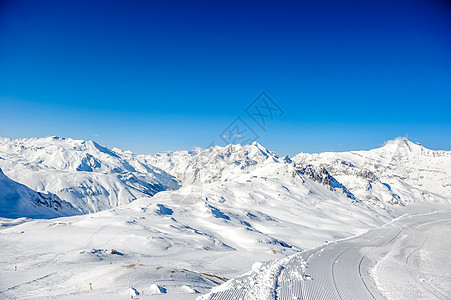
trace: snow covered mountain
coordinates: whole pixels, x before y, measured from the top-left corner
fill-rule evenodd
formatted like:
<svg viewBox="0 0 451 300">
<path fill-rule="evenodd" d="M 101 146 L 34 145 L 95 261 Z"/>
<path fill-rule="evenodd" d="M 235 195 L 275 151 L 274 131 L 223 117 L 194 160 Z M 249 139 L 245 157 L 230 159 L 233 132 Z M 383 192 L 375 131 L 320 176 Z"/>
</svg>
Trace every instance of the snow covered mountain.
<svg viewBox="0 0 451 300">
<path fill-rule="evenodd" d="M 263 170 L 268 166 L 272 164 L 277 164 L 282 165 L 290 160 L 280 158 L 274 153 L 268 150 L 256 142 L 249 145 L 235 145 L 231 144 L 224 147 L 216 146 L 206 149 L 198 149 L 194 151 L 189 151 L 181 150 L 173 152 L 159 153 L 155 155 L 138 155 L 139 160 L 162 169 L 169 173 L 181 181 L 184 185 L 195 183 L 209 183 L 217 181 L 225 181 L 236 180 L 237 177 L 251 173 L 256 170 Z"/>
<path fill-rule="evenodd" d="M 449 203 L 450 152 L 429 150 L 402 139 L 389 142 L 383 147 L 375 150 L 338 153 L 308 154 L 301 153 L 292 159 L 278 156 L 257 143 L 245 146 L 234 145 L 191 151 L 179 151 L 149 155 L 137 155 L 117 149 L 110 150 L 93 142 L 52 137 L 43 139 L 0 140 L 0 165 L 9 177 L 39 191 L 50 191 L 82 208 L 83 212 L 103 210 L 94 214 L 75 216 L 60 219 L 38 220 L 14 226 L 1 225 L 7 221 L 0 219 L 0 258 L 0 292 L 0 297 L 62 296 L 71 295 L 86 298 L 106 295 L 112 299 L 125 298 L 130 289 L 139 292 L 141 297 L 155 293 L 183 293 L 207 292 L 210 288 L 250 269 L 255 262 L 288 257 L 293 254 L 358 234 L 387 223 L 399 216 L 414 202 L 431 208 L 440 202 Z M 24 272 L 11 273 L 11 263 L 16 264 Z M 86 289 L 88 281 L 96 287 L 92 293 Z"/>
<path fill-rule="evenodd" d="M 208 149 L 198 149 L 195 151 L 189 151 L 181 150 L 173 152 L 159 153 L 155 155 L 140 155 L 136 158 L 146 163 L 157 166 L 174 176 L 184 185 L 200 186 L 215 182 L 228 182 L 233 181 L 250 182 L 251 179 L 260 178 L 266 179 L 270 178 L 274 179 L 281 178 L 287 174 L 294 178 L 297 175 L 304 175 L 310 179 L 328 187 L 331 190 L 339 190 L 349 197 L 354 199 L 353 195 L 324 169 L 310 165 L 295 164 L 288 156 L 282 158 L 273 152 L 268 150 L 257 142 L 247 145 L 229 145 L 225 147 L 216 146 Z"/>
<path fill-rule="evenodd" d="M 8 178 L 0 168 L 0 217 L 9 218 L 18 218 L 22 217 L 35 218 L 51 218 L 82 214 L 69 203 L 60 199 L 55 195 L 51 193 L 47 194 L 34 191 L 27 187 Z"/>
<path fill-rule="evenodd" d="M 39 192 L 50 192 L 67 201 L 85 213 L 99 211 L 129 203 L 134 200 L 146 196 L 151 196 L 160 191 L 179 188 L 178 183 L 172 176 L 159 169 L 141 162 L 130 155 L 125 158 L 111 150 L 92 141 L 85 141 L 54 137 L 45 138 L 17 139 L 0 138 L 0 167 L 8 177 L 29 187 Z"/>
<path fill-rule="evenodd" d="M 257 261 L 264 261 L 279 258 L 321 245 L 327 242 L 361 233 L 370 228 L 384 224 L 396 216 L 384 209 L 350 199 L 340 190 L 332 190 L 326 185 L 319 183 L 296 171 L 292 162 L 280 163 L 265 159 L 262 167 L 254 166 L 242 174 L 236 173 L 234 178 L 231 170 L 224 170 L 224 180 L 190 184 L 173 191 L 163 191 L 151 197 L 145 197 L 119 207 L 92 214 L 59 219 L 39 220 L 0 230 L 0 243 L 6 247 L 0 248 L 0 276 L 7 279 L 0 281 L 0 297 L 42 295 L 56 297 L 75 295 L 85 299 L 89 298 L 87 282 L 92 282 L 95 288 L 92 297 L 102 296 L 114 299 L 125 298 L 131 286 L 139 292 L 141 297 L 161 291 L 171 294 L 203 292 L 247 270 Z M 23 279 L 7 268 L 12 263 L 17 264 Z M 46 287 L 53 283 L 51 291 Z M 162 289 L 156 289 L 153 285 L 159 285 Z M 173 295 L 178 300 L 183 296 Z M 54 245 L 50 250 L 48 245 Z"/>
<path fill-rule="evenodd" d="M 16 139 L 0 138 L 0 167 L 12 179 L 40 192 L 50 192 L 71 203 L 84 213 L 100 211 L 128 203 L 142 197 L 151 196 L 160 191 L 178 189 L 182 184 L 200 192 L 202 185 L 217 182 L 240 182 L 244 183 L 256 178 L 279 178 L 281 174 L 302 175 L 335 191 L 339 191 L 351 199 L 382 206 L 399 205 L 414 201 L 441 202 L 451 198 L 451 152 L 429 150 L 404 138 L 399 138 L 389 142 L 383 147 L 369 151 L 333 152 L 314 154 L 300 153 L 292 159 L 286 157 L 282 158 L 255 142 L 250 145 L 233 145 L 188 151 L 182 150 L 151 155 L 135 155 L 128 151 L 123 151 L 115 148 L 111 150 L 92 141 L 84 141 L 53 137 L 38 139 Z"/>
<path fill-rule="evenodd" d="M 278 172 L 272 173 L 271 165 L 282 168 L 288 165 L 292 166 L 291 172 L 301 174 L 333 190 L 340 190 L 348 197 L 357 201 L 364 201 L 378 206 L 403 205 L 408 202 L 422 201 L 429 202 L 447 202 L 451 197 L 451 152 L 430 150 L 418 144 L 413 143 L 404 138 L 398 138 L 386 143 L 383 147 L 369 151 L 331 152 L 316 154 L 300 153 L 292 159 L 285 157 L 281 158 L 256 142 L 251 145 L 229 145 L 225 147 L 216 146 L 208 149 L 189 151 L 182 150 L 151 155 L 140 155 L 136 158 L 144 163 L 156 166 L 171 174 L 185 185 L 193 184 L 198 185 L 219 181 L 223 182 L 260 177 L 278 177 Z"/>
<path fill-rule="evenodd" d="M 299 153 L 292 160 L 301 165 L 312 165 L 318 168 L 324 168 L 337 180 L 343 185 L 358 199 L 381 205 L 394 204 L 404 204 L 417 201 L 434 202 L 447 202 L 451 197 L 451 151 L 436 151 L 428 149 L 419 144 L 414 143 L 404 138 L 397 138 L 387 142 L 383 147 L 367 151 L 335 152 L 330 152 L 315 154 Z"/>
</svg>

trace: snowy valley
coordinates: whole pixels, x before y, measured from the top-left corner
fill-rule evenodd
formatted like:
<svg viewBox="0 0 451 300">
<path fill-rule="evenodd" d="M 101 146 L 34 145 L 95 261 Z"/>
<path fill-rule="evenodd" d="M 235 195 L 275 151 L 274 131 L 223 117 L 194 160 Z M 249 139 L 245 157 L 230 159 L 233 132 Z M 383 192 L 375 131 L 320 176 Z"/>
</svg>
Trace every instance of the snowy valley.
<svg viewBox="0 0 451 300">
<path fill-rule="evenodd" d="M 448 225 L 423 227 L 407 219 L 414 214 L 427 214 L 414 220 L 433 222 L 437 210 L 442 220 L 448 219 L 451 206 L 451 152 L 430 150 L 403 138 L 398 138 L 370 151 L 333 152 L 280 157 L 256 142 L 250 145 L 233 145 L 188 151 L 182 150 L 151 155 L 138 155 L 115 148 L 109 149 L 94 142 L 54 137 L 37 139 L 0 139 L 0 298 L 11 299 L 56 298 L 79 299 L 129 299 L 131 294 L 140 299 L 196 299 L 231 299 L 235 297 L 252 299 L 343 299 L 343 292 L 333 295 L 317 293 L 321 286 L 328 287 L 329 281 L 321 279 L 323 268 L 331 268 L 316 255 L 330 255 L 335 262 L 335 255 L 351 248 L 347 266 L 355 263 L 353 253 L 364 249 L 373 255 L 356 263 L 367 264 L 364 270 L 368 278 L 365 283 L 373 298 L 382 297 L 401 299 L 382 275 L 391 263 L 382 260 L 396 254 L 382 247 L 372 247 L 392 240 L 400 247 L 405 244 L 403 238 L 410 240 L 415 249 L 428 246 L 405 260 L 410 264 L 423 265 L 432 251 L 427 241 L 421 240 L 429 233 L 423 229 L 438 230 L 430 236 L 444 235 Z M 446 299 L 446 293 L 431 293 L 439 299 Z M 347 288 L 338 284 L 329 288 L 338 290 Z M 343 268 L 336 271 L 346 273 L 349 269 Z M 424 299 L 431 295 L 426 288 Z"/>
</svg>

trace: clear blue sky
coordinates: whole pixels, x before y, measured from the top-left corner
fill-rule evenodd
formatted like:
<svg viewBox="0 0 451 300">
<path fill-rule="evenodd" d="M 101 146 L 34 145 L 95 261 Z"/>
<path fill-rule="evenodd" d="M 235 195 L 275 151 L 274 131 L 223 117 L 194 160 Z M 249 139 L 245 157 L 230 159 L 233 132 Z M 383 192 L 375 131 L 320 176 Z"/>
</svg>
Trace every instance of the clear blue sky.
<svg viewBox="0 0 451 300">
<path fill-rule="evenodd" d="M 373 148 L 396 136 L 406 136 L 433 149 L 451 149 L 451 5 L 446 0 L 366 1 L 236 1 L 104 1 L 41 1 L 2 0 L 0 7 L 0 136 L 16 138 L 54 135 L 82 139 L 93 139 L 104 145 L 145 153 L 205 146 L 212 141 L 223 144 L 218 136 L 236 117 L 240 117 L 260 136 L 259 143 L 281 154 Z M 285 113 L 267 122 L 264 132 L 246 113 L 245 109 L 262 91 L 266 91 Z"/>
</svg>

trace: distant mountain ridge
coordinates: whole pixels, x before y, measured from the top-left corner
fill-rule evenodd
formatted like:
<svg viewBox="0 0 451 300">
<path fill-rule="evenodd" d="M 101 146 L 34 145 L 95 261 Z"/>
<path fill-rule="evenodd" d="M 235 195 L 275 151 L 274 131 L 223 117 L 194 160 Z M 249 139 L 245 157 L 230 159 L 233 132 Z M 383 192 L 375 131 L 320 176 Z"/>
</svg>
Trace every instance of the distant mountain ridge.
<svg viewBox="0 0 451 300">
<path fill-rule="evenodd" d="M 182 183 L 186 184 L 233 180 L 247 173 L 251 173 L 258 169 L 264 170 L 266 166 L 273 164 L 292 164 L 296 171 L 304 174 L 315 181 L 328 186 L 331 190 L 340 189 L 350 198 L 375 204 L 389 205 L 396 204 L 402 205 L 412 201 L 430 201 L 441 202 L 451 199 L 451 151 L 431 150 L 410 141 L 405 138 L 398 138 L 388 141 L 383 147 L 367 151 L 329 152 L 314 154 L 300 153 L 291 159 L 287 157 L 281 158 L 276 154 L 268 150 L 256 142 L 250 145 L 229 145 L 225 147 L 216 146 L 211 148 L 194 151 L 186 151 L 182 150 L 151 155 L 139 155 L 138 159 L 162 169 L 179 179 Z"/>
<path fill-rule="evenodd" d="M 261 169 L 271 164 L 282 164 L 287 162 L 276 154 L 268 150 L 256 142 L 249 145 L 231 144 L 224 147 L 216 146 L 205 149 L 200 149 L 193 151 L 180 150 L 173 152 L 160 153 L 153 155 L 139 155 L 136 159 L 155 166 L 164 170 L 178 179 L 185 184 L 190 184 L 195 182 L 210 183 L 216 181 L 225 181 L 232 180 L 238 176 L 251 172 L 259 168 Z"/>
<path fill-rule="evenodd" d="M 399 138 L 389 141 L 382 147 L 368 151 L 328 152 L 316 154 L 300 153 L 292 158 L 279 156 L 256 142 L 249 145 L 228 145 L 224 147 L 216 146 L 206 149 L 199 149 L 191 151 L 181 150 L 150 155 L 138 155 L 115 148 L 109 149 L 92 141 L 73 140 L 69 138 L 48 137 L 46 138 L 16 139 L 0 138 L 0 166 L 8 177 L 38 192 L 51 193 L 68 202 L 84 213 L 95 212 L 123 205 L 143 197 L 152 196 L 161 191 L 178 189 L 182 186 L 191 186 L 207 185 L 212 183 L 249 182 L 254 178 L 270 178 L 277 180 L 287 176 L 307 178 L 331 190 L 342 194 L 354 201 L 362 201 L 383 207 L 391 205 L 402 205 L 414 201 L 441 202 L 451 200 L 451 152 L 429 150 L 404 138 Z"/>
</svg>

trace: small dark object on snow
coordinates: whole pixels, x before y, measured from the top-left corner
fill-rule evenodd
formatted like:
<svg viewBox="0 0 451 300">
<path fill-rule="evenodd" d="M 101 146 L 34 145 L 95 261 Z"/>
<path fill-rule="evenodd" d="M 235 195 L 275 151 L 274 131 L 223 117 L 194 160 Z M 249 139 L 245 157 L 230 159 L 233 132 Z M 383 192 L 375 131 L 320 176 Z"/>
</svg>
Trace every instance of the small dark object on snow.
<svg viewBox="0 0 451 300">
<path fill-rule="evenodd" d="M 124 255 L 118 251 L 114 249 L 111 249 L 111 254 L 122 255 Z"/>
</svg>

